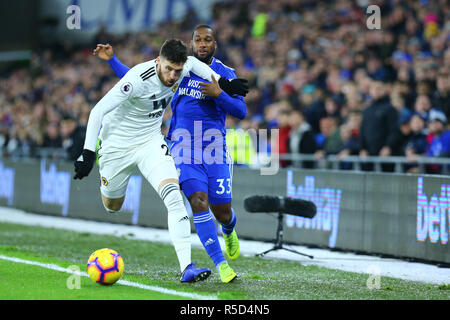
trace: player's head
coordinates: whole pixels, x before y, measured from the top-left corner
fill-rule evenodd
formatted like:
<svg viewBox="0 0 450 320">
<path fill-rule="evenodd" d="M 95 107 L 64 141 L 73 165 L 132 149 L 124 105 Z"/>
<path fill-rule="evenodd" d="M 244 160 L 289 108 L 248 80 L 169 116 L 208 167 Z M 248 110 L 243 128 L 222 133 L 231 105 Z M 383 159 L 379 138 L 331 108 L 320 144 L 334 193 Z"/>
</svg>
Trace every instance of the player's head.
<svg viewBox="0 0 450 320">
<path fill-rule="evenodd" d="M 181 40 L 177 39 L 167 39 L 163 44 L 160 50 L 159 55 L 157 59 L 158 63 L 157 69 L 158 75 L 162 83 L 167 86 L 171 86 L 180 78 L 182 71 L 184 65 L 187 60 L 187 47 Z"/>
<path fill-rule="evenodd" d="M 208 25 L 204 24 L 200 24 L 195 27 L 192 35 L 191 46 L 193 54 L 196 58 L 205 63 L 209 64 L 212 57 L 217 47 L 217 44 L 215 38 L 215 33 L 213 29 Z"/>
<path fill-rule="evenodd" d="M 383 82 L 381 81 L 372 81 L 372 83 L 370 89 L 370 96 L 375 100 L 377 100 L 385 96 L 386 94 L 386 88 Z"/>
<path fill-rule="evenodd" d="M 447 118 L 443 112 L 439 110 L 435 109 L 433 109 L 429 112 L 428 125 L 429 132 L 433 134 L 438 136 L 445 132 L 447 124 Z"/>
</svg>

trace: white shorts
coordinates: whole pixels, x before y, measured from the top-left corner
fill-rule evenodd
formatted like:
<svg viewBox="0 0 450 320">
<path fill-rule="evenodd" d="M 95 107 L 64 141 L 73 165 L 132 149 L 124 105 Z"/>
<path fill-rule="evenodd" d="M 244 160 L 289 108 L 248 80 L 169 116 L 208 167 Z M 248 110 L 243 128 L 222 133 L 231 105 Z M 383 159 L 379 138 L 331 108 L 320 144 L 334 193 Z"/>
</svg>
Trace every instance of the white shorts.
<svg viewBox="0 0 450 320">
<path fill-rule="evenodd" d="M 169 153 L 169 149 L 162 135 L 152 137 L 147 143 L 137 147 L 129 148 L 100 148 L 98 151 L 99 157 L 99 169 L 101 180 L 101 185 L 100 189 L 103 196 L 112 199 L 121 198 L 125 196 L 129 178 L 140 171 L 140 172 L 147 180 L 157 192 L 161 182 L 167 179 L 174 179 L 178 180 L 178 175 L 173 158 Z"/>
</svg>

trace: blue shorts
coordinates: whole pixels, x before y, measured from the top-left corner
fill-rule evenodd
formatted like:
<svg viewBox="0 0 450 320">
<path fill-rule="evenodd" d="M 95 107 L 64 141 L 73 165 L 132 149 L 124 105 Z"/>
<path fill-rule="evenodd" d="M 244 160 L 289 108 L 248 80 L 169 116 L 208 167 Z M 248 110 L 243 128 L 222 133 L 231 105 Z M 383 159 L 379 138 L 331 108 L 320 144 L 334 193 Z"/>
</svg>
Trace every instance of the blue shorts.
<svg viewBox="0 0 450 320">
<path fill-rule="evenodd" d="M 204 192 L 208 195 L 209 203 L 215 205 L 230 203 L 232 200 L 232 163 L 216 164 L 186 164 L 183 163 L 175 165 L 180 173 L 179 179 L 180 185 L 186 197 L 188 197 L 195 192 L 200 191 Z"/>
</svg>

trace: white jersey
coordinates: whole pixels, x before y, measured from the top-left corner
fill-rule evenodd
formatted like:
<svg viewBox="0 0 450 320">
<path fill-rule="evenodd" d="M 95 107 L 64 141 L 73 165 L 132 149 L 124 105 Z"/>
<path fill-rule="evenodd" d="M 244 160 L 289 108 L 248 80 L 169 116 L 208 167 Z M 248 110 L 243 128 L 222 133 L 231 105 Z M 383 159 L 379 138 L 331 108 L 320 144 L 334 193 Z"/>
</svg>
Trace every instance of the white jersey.
<svg viewBox="0 0 450 320">
<path fill-rule="evenodd" d="M 96 105 L 91 111 L 88 123 L 84 148 L 95 151 L 97 138 L 101 127 L 100 136 L 104 147 L 120 148 L 140 145 L 149 140 L 152 136 L 161 134 L 162 117 L 180 83 L 184 77 L 189 75 L 190 71 L 211 82 L 211 74 L 218 80 L 221 77 L 206 65 L 190 55 L 184 65 L 180 78 L 172 87 L 165 86 L 158 77 L 156 59 L 137 65 L 131 69 L 127 73 Z"/>
</svg>

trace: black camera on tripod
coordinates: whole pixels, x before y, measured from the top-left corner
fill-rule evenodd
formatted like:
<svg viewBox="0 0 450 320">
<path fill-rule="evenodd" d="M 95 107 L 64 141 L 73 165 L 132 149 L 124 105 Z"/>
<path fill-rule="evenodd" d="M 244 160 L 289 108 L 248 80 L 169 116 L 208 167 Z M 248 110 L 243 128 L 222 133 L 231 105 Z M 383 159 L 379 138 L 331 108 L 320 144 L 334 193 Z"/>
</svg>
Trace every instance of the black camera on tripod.
<svg viewBox="0 0 450 320">
<path fill-rule="evenodd" d="M 282 249 L 314 259 L 313 256 L 301 253 L 295 250 L 283 247 L 283 222 L 284 214 L 313 218 L 316 214 L 317 210 L 316 206 L 313 202 L 305 200 L 279 196 L 256 195 L 248 197 L 244 200 L 244 208 L 249 212 L 258 213 L 256 212 L 265 213 L 271 213 L 278 212 L 278 223 L 275 243 L 274 247 L 256 255 L 257 256 L 263 256 L 269 252 L 280 249 Z"/>
</svg>

